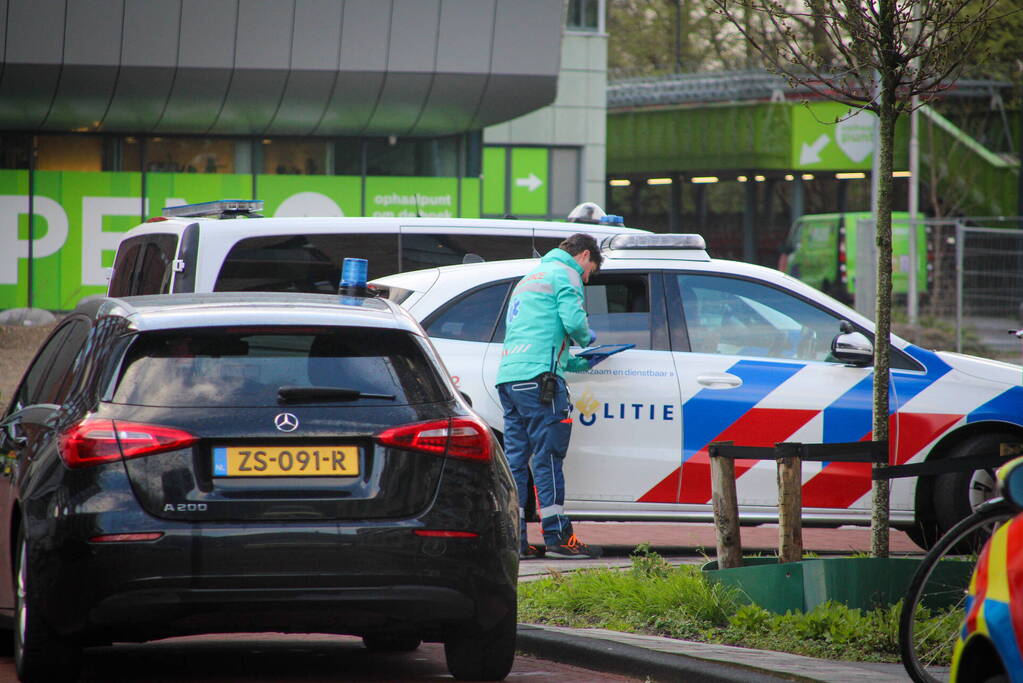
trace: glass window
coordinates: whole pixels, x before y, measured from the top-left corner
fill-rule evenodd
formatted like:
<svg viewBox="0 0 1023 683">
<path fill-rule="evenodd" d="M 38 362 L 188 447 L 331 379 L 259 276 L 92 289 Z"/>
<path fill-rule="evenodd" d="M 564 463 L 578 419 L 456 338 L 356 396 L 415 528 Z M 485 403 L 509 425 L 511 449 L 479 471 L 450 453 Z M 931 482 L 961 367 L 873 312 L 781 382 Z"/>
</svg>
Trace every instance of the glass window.
<svg viewBox="0 0 1023 683">
<path fill-rule="evenodd" d="M 12 407 L 12 413 L 37 403 L 49 369 L 53 366 L 55 358 L 72 330 L 72 325 L 68 324 L 63 326 L 52 336 L 38 353 L 22 380 Z"/>
<path fill-rule="evenodd" d="M 459 137 L 452 137 L 425 139 L 399 138 L 375 138 L 366 140 L 366 155 L 367 175 L 384 176 L 408 176 L 453 177 L 458 175 Z"/>
<path fill-rule="evenodd" d="M 427 322 L 426 330 L 431 337 L 454 339 L 468 341 L 489 342 L 493 335 L 495 324 L 503 306 L 507 292 L 511 282 L 506 281 L 478 289 L 463 296 L 450 304 L 431 320 Z"/>
<path fill-rule="evenodd" d="M 122 241 L 117 250 L 108 291 L 110 296 L 127 296 L 131 294 L 131 276 L 134 270 L 134 265 L 145 241 L 146 236 L 141 236 Z"/>
<path fill-rule="evenodd" d="M 401 240 L 401 264 L 400 268 L 402 272 L 427 268 L 465 263 L 533 257 L 531 236 L 500 236 L 442 233 L 434 234 L 403 233 Z M 452 227 L 453 233 L 458 230 Z"/>
<path fill-rule="evenodd" d="M 146 171 L 152 172 L 197 173 L 235 173 L 235 141 L 226 139 L 200 138 L 175 138 L 154 137 L 146 139 Z M 241 141 L 237 144 L 249 145 L 248 141 Z"/>
<path fill-rule="evenodd" d="M 288 291 L 330 293 L 337 293 L 341 267 L 346 256 L 368 259 L 368 278 L 373 279 L 398 272 L 398 234 L 302 234 L 255 237 L 241 240 L 232 247 L 222 266 L 213 291 Z"/>
<path fill-rule="evenodd" d="M 157 294 L 168 293 L 173 270 L 172 266 L 177 245 L 177 236 L 170 234 L 158 234 L 148 236 L 144 247 L 136 264 L 135 286 L 132 294 Z"/>
<path fill-rule="evenodd" d="M 128 136 L 122 139 L 119 148 L 119 153 L 120 159 L 111 163 L 119 164 L 116 169 L 123 171 L 137 172 L 141 170 L 142 164 L 141 158 L 142 148 L 141 139 L 133 136 Z"/>
<path fill-rule="evenodd" d="M 88 326 L 81 320 L 74 320 L 62 326 L 50 339 L 38 355 L 27 373 L 19 389 L 13 408 L 14 412 L 33 404 L 55 403 L 63 399 L 70 384 L 69 372 L 72 362 L 84 344 L 88 331 Z"/>
<path fill-rule="evenodd" d="M 62 404 L 66 399 L 75 379 L 80 363 L 75 361 L 82 356 L 89 329 L 88 325 L 83 321 L 76 321 L 71 324 L 72 328 L 67 340 L 61 347 L 53 361 L 53 367 L 42 390 L 37 402 L 42 403 Z"/>
<path fill-rule="evenodd" d="M 37 139 L 37 152 L 36 169 L 41 170 L 84 171 L 102 171 L 104 154 L 102 137 L 93 135 L 39 135 Z"/>
<path fill-rule="evenodd" d="M 580 152 L 578 148 L 552 148 L 550 152 L 551 172 L 551 214 L 558 217 L 566 217 L 581 201 L 579 196 L 580 176 Z"/>
<path fill-rule="evenodd" d="M 360 138 L 340 138 L 333 144 L 334 157 L 333 173 L 337 175 L 352 175 L 361 176 L 363 172 L 363 155 L 364 141 Z"/>
<path fill-rule="evenodd" d="M 678 280 L 688 334 L 692 352 L 779 358 L 814 361 L 833 361 L 830 355 L 831 340 L 839 331 L 839 318 L 781 290 L 749 281 L 726 277 L 680 274 Z"/>
<path fill-rule="evenodd" d="M 326 173 L 330 164 L 328 144 L 324 141 L 274 138 L 262 140 L 262 172 L 269 174 L 319 175 Z"/>
<path fill-rule="evenodd" d="M 29 158 L 32 140 L 30 135 L 8 134 L 0 134 L 0 169 L 29 169 Z"/>
<path fill-rule="evenodd" d="M 109 290 L 110 296 L 125 296 L 168 293 L 177 244 L 177 236 L 169 233 L 144 235 L 126 240 L 119 246 L 115 259 L 114 268 Z"/>
<path fill-rule="evenodd" d="M 397 330 L 349 327 L 292 329 L 224 328 L 186 329 L 140 335 L 129 348 L 112 399 L 114 403 L 168 407 L 179 406 L 278 406 L 278 389 L 283 386 L 313 386 L 351 389 L 388 398 L 357 398 L 333 403 L 340 406 L 366 406 L 412 404 L 441 401 L 448 398 L 436 370 L 413 335 Z"/>
<path fill-rule="evenodd" d="M 590 327 L 597 333 L 599 344 L 634 344 L 636 349 L 650 349 L 652 324 L 650 317 L 650 304 L 648 278 L 644 275 L 627 275 L 610 274 L 596 276 L 584 287 L 585 303 Z"/>
<path fill-rule="evenodd" d="M 596 31 L 599 26 L 599 18 L 600 4 L 599 0 L 569 0 L 567 20 L 566 24 L 569 29 L 592 31 Z"/>
<path fill-rule="evenodd" d="M 478 178 L 482 173 L 483 147 L 483 136 L 481 131 L 474 131 L 466 134 L 465 139 L 465 168 L 464 173 L 465 177 L 469 177 Z"/>
</svg>

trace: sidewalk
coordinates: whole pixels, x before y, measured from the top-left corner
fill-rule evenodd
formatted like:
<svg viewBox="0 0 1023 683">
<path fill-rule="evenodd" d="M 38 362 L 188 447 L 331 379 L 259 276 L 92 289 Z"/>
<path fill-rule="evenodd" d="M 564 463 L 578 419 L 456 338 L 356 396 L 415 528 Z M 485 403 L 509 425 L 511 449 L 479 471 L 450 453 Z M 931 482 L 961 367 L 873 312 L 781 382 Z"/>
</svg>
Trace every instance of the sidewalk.
<svg viewBox="0 0 1023 683">
<path fill-rule="evenodd" d="M 701 558 L 706 554 L 713 560 L 716 550 L 715 527 L 710 523 L 614 522 L 593 522 L 579 521 L 573 523 L 576 534 L 585 543 L 604 546 L 606 555 L 628 555 L 639 543 L 648 543 L 661 554 L 691 554 Z M 870 552 L 870 528 L 845 526 L 836 529 L 804 528 L 802 532 L 805 551 L 823 554 L 845 554 Z M 744 553 L 776 553 L 778 546 L 778 526 L 773 524 L 740 528 L 740 538 Z M 893 529 L 890 533 L 889 551 L 895 555 L 924 553 L 903 532 Z M 544 544 L 538 523 L 530 523 L 527 528 L 530 542 L 535 545 Z"/>
<path fill-rule="evenodd" d="M 820 681 L 830 683 L 891 683 L 909 680 L 901 664 L 881 664 L 823 660 L 797 655 L 595 629 L 581 629 L 525 624 L 519 624 L 518 649 L 528 654 L 570 664 L 630 676 L 639 680 L 747 683 L 762 681 Z M 670 562 L 700 564 L 715 555 L 715 534 L 713 524 L 633 522 L 615 523 L 575 522 L 575 532 L 585 543 L 604 546 L 605 556 L 597 560 L 560 561 L 556 560 L 533 560 L 520 562 L 520 582 L 548 576 L 550 568 L 562 572 L 597 566 L 627 567 L 631 564 L 628 556 L 634 547 L 644 542 Z M 804 550 L 820 554 L 844 554 L 869 551 L 871 534 L 868 528 L 844 527 L 837 529 L 803 529 Z M 776 553 L 778 541 L 777 524 L 741 528 L 741 539 L 745 553 Z M 923 554 L 903 533 L 892 530 L 890 542 L 891 554 Z M 543 544 L 538 525 L 529 524 L 530 542 Z"/>
</svg>

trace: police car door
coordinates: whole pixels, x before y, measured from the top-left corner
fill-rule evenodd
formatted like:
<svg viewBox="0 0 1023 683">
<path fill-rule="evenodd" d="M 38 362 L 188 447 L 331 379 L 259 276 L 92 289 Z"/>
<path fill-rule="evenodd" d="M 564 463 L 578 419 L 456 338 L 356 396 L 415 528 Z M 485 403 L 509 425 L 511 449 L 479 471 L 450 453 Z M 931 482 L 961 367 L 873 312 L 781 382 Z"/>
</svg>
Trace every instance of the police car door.
<svg viewBox="0 0 1023 683">
<path fill-rule="evenodd" d="M 574 409 L 572 437 L 565 464 L 566 494 L 569 511 L 606 510 L 633 508 L 636 501 L 654 503 L 675 501 L 644 495 L 680 466 L 680 421 L 679 388 L 669 344 L 661 273 L 656 271 L 606 271 L 591 279 L 585 288 L 586 306 L 591 328 L 597 333 L 597 344 L 635 344 L 634 348 L 612 356 L 586 373 L 566 373 Z M 582 350 L 573 346 L 572 354 Z"/>
<path fill-rule="evenodd" d="M 725 275 L 695 272 L 666 275 L 675 362 L 681 380 L 683 440 L 678 502 L 691 505 L 706 505 L 711 499 L 707 444 L 716 441 L 733 441 L 736 445 L 771 446 L 779 442 L 827 443 L 859 441 L 870 437 L 871 427 L 872 368 L 849 366 L 830 358 L 830 343 L 839 331 L 840 320 L 834 313 L 767 282 Z M 812 516 L 812 508 L 830 508 L 838 518 L 849 514 L 848 508 L 865 508 L 870 487 L 870 465 L 861 463 L 823 463 L 803 462 L 803 505 Z M 739 460 L 735 467 L 739 503 L 749 518 L 760 510 L 767 518 L 777 514 L 776 461 Z"/>
</svg>

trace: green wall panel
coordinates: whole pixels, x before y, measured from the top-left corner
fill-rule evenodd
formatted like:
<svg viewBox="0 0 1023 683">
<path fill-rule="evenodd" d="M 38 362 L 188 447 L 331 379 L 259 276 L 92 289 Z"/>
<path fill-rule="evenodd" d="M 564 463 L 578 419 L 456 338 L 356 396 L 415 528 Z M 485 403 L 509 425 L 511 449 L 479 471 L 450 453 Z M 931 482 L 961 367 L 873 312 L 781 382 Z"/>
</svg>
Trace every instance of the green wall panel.
<svg viewBox="0 0 1023 683">
<path fill-rule="evenodd" d="M 361 177 L 353 176 L 264 175 L 259 175 L 257 179 L 257 198 L 264 201 L 264 216 L 361 216 Z"/>
</svg>

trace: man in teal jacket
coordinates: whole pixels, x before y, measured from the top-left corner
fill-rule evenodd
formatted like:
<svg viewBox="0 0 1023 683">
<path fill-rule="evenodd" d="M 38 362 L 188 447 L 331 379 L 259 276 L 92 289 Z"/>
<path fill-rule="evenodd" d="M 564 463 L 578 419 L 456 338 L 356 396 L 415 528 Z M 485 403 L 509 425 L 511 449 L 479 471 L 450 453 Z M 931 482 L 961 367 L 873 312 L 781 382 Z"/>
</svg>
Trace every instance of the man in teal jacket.
<svg viewBox="0 0 1023 683">
<path fill-rule="evenodd" d="M 564 480 L 562 467 L 569 443 L 572 421 L 572 407 L 563 371 L 580 372 L 592 367 L 588 361 L 568 354 L 572 341 L 582 346 L 592 345 L 596 335 L 589 327 L 584 307 L 583 284 L 599 269 L 602 259 L 596 240 L 589 235 L 577 232 L 543 257 L 538 265 L 515 286 L 508 307 L 504 345 L 496 382 L 504 413 L 505 451 L 515 479 L 520 505 L 520 558 L 539 557 L 538 551 L 527 543 L 524 507 L 529 495 L 529 472 L 531 468 L 539 500 L 541 521 L 547 556 L 558 559 L 582 559 L 600 556 L 600 549 L 580 542 L 573 533 L 571 522 L 564 512 Z"/>
</svg>

